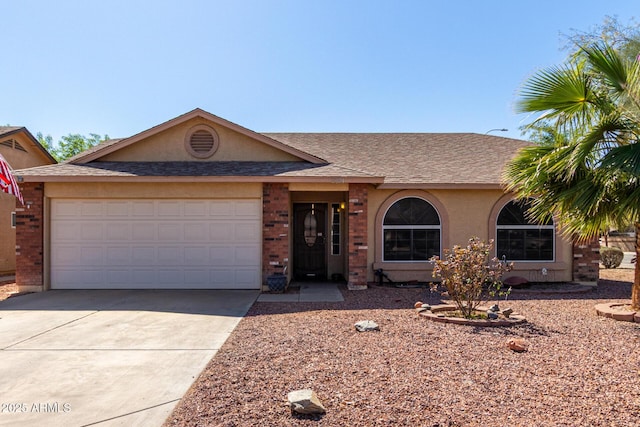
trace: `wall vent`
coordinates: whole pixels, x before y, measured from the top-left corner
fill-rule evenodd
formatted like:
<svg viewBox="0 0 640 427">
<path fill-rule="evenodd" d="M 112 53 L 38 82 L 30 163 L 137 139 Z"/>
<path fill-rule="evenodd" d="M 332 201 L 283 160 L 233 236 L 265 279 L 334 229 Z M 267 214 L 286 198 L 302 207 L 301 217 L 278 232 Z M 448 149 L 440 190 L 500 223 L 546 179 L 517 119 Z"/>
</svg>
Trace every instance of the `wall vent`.
<svg viewBox="0 0 640 427">
<path fill-rule="evenodd" d="M 187 133 L 185 140 L 185 146 L 187 151 L 194 157 L 202 159 L 210 157 L 217 151 L 219 144 L 219 138 L 215 130 L 208 126 L 204 125 L 199 125 L 190 129 Z"/>
</svg>

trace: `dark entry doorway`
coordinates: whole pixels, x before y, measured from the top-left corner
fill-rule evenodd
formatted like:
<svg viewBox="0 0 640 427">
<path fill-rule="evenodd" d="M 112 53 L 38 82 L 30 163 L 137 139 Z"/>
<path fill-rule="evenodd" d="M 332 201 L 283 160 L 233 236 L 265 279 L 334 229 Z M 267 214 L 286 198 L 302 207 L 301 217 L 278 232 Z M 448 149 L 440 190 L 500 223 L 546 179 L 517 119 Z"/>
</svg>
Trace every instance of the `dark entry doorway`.
<svg viewBox="0 0 640 427">
<path fill-rule="evenodd" d="M 300 280 L 325 280 L 327 275 L 326 248 L 326 230 L 327 204 L 315 203 L 300 203 L 294 205 L 294 236 L 293 240 L 294 246 L 293 262 L 294 268 L 293 274 L 295 279 Z"/>
</svg>

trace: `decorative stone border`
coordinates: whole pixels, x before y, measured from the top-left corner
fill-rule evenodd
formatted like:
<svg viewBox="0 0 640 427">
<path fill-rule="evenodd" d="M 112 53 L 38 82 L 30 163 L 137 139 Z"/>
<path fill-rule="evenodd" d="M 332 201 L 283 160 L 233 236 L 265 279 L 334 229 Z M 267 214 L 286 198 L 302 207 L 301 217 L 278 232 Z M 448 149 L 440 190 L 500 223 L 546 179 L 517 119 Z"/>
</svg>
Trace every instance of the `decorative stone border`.
<svg viewBox="0 0 640 427">
<path fill-rule="evenodd" d="M 511 314 L 508 318 L 501 315 L 501 317 L 495 320 L 487 319 L 469 319 L 454 317 L 446 317 L 438 312 L 456 310 L 457 306 L 450 304 L 442 304 L 433 306 L 428 310 L 418 311 L 418 314 L 428 320 L 441 323 L 448 323 L 471 326 L 484 327 L 495 327 L 512 326 L 526 322 L 526 319 L 523 315 Z M 484 307 L 478 307 L 477 311 L 485 311 L 488 309 Z M 421 310 L 420 308 L 415 310 Z"/>
<path fill-rule="evenodd" d="M 640 323 L 640 311 L 630 310 L 621 307 L 629 306 L 631 302 L 631 301 L 625 303 L 604 303 L 595 305 L 595 308 L 597 315 L 613 319 L 619 321 L 635 322 Z"/>
</svg>

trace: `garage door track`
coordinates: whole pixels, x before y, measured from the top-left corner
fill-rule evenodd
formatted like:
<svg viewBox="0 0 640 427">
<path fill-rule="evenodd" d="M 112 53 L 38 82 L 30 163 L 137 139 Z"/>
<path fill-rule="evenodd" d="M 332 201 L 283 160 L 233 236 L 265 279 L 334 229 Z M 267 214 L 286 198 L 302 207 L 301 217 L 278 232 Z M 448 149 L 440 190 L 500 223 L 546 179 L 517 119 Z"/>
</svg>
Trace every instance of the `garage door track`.
<svg viewBox="0 0 640 427">
<path fill-rule="evenodd" d="M 180 399 L 227 338 L 258 296 L 258 291 L 105 290 L 75 291 L 53 291 L 16 297 L 0 302 L 0 425 L 98 426 L 135 425 L 160 426 Z"/>
</svg>

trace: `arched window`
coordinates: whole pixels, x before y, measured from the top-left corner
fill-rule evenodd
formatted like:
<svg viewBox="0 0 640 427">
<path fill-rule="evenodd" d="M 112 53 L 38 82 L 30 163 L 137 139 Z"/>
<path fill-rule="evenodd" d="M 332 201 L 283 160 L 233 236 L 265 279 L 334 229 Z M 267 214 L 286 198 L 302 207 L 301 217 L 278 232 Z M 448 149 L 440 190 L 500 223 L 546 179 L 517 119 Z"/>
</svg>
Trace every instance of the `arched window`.
<svg viewBox="0 0 640 427">
<path fill-rule="evenodd" d="M 408 197 L 396 201 L 386 212 L 383 223 L 383 234 L 384 246 L 383 261 L 426 261 L 434 255 L 440 255 L 441 227 L 440 218 L 435 208 L 428 202 L 422 199 L 414 197 Z"/>
<path fill-rule="evenodd" d="M 519 202 L 511 201 L 501 209 L 497 219 L 497 226 L 496 253 L 498 257 L 511 261 L 552 261 L 556 258 L 554 252 L 555 246 L 555 227 L 551 219 L 544 223 L 536 223 L 529 220 L 526 216 L 526 212 L 530 205 L 530 201 Z"/>
</svg>

